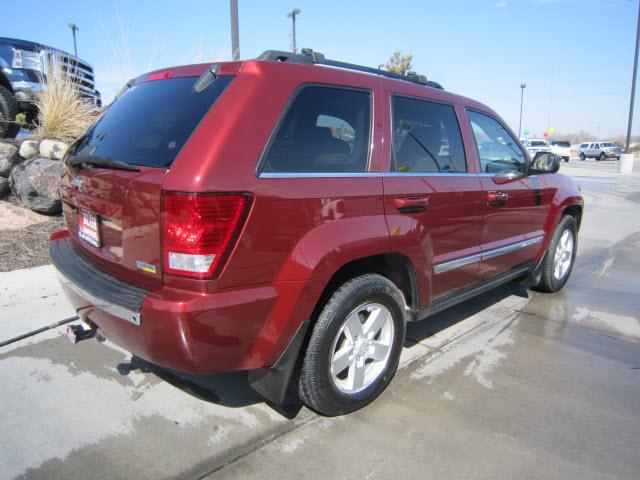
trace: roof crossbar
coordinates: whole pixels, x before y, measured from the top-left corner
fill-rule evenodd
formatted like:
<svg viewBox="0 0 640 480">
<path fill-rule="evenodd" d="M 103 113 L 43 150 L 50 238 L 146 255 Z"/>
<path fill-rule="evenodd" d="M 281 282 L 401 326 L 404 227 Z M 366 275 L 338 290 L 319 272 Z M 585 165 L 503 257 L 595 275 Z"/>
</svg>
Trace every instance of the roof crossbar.
<svg viewBox="0 0 640 480">
<path fill-rule="evenodd" d="M 326 59 L 322 53 L 315 52 L 311 49 L 302 49 L 301 54 L 295 54 L 290 52 L 273 50 L 267 50 L 257 57 L 257 60 L 277 61 L 282 62 L 310 64 L 318 64 L 331 66 L 373 74 L 380 75 L 390 78 L 416 83 L 439 89 L 444 89 L 439 83 L 433 81 L 427 80 L 426 76 L 417 74 L 411 71 L 404 75 L 384 70 L 334 60 Z"/>
</svg>

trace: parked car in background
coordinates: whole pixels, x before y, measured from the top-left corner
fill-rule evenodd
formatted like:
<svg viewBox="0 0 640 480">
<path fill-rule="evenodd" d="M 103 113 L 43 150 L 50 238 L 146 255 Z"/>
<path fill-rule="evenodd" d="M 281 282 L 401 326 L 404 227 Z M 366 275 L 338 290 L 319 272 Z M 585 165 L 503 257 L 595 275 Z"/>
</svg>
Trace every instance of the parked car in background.
<svg viewBox="0 0 640 480">
<path fill-rule="evenodd" d="M 587 158 L 594 158 L 597 160 L 603 161 L 609 159 L 619 160 L 620 156 L 624 151 L 622 147 L 610 142 L 593 142 L 589 143 L 580 144 L 579 153 L 580 160 L 584 160 Z"/>
<path fill-rule="evenodd" d="M 530 139 L 524 141 L 524 146 L 526 150 L 529 154 L 531 158 L 535 157 L 536 153 L 541 152 L 550 152 L 552 151 L 551 147 L 544 140 L 538 139 Z"/>
<path fill-rule="evenodd" d="M 418 321 L 514 279 L 550 293 L 566 284 L 574 262 L 584 201 L 574 181 L 558 172 L 558 157 L 541 151 L 531 161 L 504 120 L 484 104 L 449 93 L 423 76 L 397 74 L 325 59 L 323 55 L 306 50 L 301 54 L 268 50 L 255 60 L 182 66 L 151 72 L 132 80 L 101 118 L 72 146 L 64 159 L 60 190 L 67 228 L 51 234 L 50 253 L 69 300 L 88 326 L 144 360 L 177 370 L 202 374 L 246 370 L 250 384 L 267 399 L 282 403 L 290 384 L 309 408 L 326 415 L 341 415 L 365 406 L 384 390 L 394 376 L 405 339 L 406 322 Z"/>
<path fill-rule="evenodd" d="M 26 114 L 28 122 L 32 120 L 38 112 L 33 99 L 43 88 L 42 79 L 51 68 L 61 68 L 71 76 L 77 85 L 82 95 L 98 106 L 101 105 L 100 93 L 95 89 L 95 81 L 93 67 L 87 62 L 64 51 L 29 41 L 0 37 L 0 138 L 14 138 L 20 128 L 17 124 L 2 122 L 3 119 L 13 123 L 17 114 L 22 112 Z"/>
<path fill-rule="evenodd" d="M 551 141 L 551 151 L 555 154 L 560 158 L 566 162 L 569 162 L 571 154 L 571 146 L 570 142 L 566 141 Z"/>
</svg>

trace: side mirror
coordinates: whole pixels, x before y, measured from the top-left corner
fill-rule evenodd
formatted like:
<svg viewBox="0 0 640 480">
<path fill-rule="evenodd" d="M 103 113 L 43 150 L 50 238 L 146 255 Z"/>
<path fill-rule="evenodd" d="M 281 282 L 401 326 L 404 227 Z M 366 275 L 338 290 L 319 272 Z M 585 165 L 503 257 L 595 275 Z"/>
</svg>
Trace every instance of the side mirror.
<svg viewBox="0 0 640 480">
<path fill-rule="evenodd" d="M 560 162 L 558 156 L 552 153 L 548 152 L 537 152 L 529 169 L 529 175 L 539 174 L 554 173 L 558 171 L 560 167 Z"/>
</svg>

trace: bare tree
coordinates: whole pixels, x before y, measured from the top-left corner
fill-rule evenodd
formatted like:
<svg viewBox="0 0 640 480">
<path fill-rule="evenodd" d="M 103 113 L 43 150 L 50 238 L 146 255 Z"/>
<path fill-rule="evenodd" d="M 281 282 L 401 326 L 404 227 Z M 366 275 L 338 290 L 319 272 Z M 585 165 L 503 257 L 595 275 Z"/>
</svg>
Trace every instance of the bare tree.
<svg viewBox="0 0 640 480">
<path fill-rule="evenodd" d="M 388 71 L 404 75 L 407 71 L 411 70 L 412 66 L 411 63 L 414 56 L 410 54 L 402 55 L 400 51 L 396 51 L 389 59 L 385 67 Z"/>
</svg>

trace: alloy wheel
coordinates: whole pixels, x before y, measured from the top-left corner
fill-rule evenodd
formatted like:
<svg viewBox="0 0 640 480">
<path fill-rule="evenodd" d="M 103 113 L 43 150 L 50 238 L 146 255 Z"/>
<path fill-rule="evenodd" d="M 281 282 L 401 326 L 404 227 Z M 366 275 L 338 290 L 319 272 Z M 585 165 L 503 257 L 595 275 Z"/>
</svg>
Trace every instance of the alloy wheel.
<svg viewBox="0 0 640 480">
<path fill-rule="evenodd" d="M 563 279 L 567 274 L 570 268 L 573 259 L 574 239 L 572 232 L 569 230 L 565 230 L 562 235 L 556 247 L 554 258 L 554 277 L 558 280 Z"/>
<path fill-rule="evenodd" d="M 377 380 L 384 370 L 389 360 L 395 333 L 394 323 L 389 308 L 379 303 L 368 303 L 360 306 L 351 311 L 338 331 L 331 350 L 331 377 L 334 384 L 340 391 L 350 394 L 357 393 L 365 389 Z"/>
</svg>

